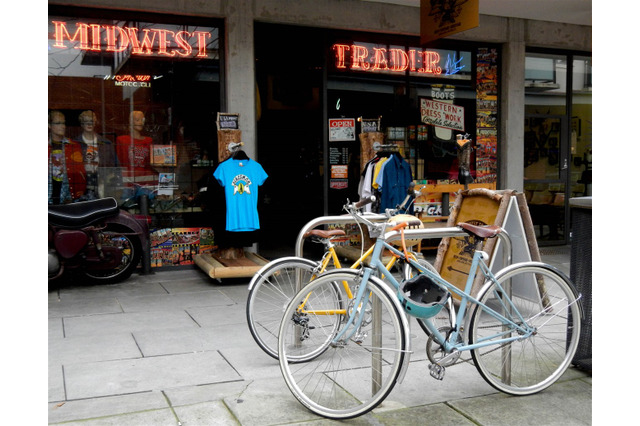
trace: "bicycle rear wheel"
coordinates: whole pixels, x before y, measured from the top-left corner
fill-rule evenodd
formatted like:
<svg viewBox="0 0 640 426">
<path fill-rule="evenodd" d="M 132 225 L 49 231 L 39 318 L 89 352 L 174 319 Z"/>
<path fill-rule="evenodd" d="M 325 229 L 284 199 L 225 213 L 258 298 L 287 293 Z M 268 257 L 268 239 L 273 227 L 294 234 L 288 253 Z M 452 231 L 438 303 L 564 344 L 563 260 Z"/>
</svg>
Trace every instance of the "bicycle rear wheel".
<svg viewBox="0 0 640 426">
<path fill-rule="evenodd" d="M 284 310 L 299 289 L 298 285 L 303 286 L 315 278 L 318 267 L 318 263 L 304 258 L 288 257 L 271 262 L 268 267 L 262 269 L 256 276 L 256 280 L 251 286 L 246 305 L 247 324 L 254 339 L 261 349 L 270 356 L 276 359 L 278 358 L 277 346 L 278 340 L 278 331 Z"/>
<path fill-rule="evenodd" d="M 539 263 L 529 262 L 508 267 L 496 275 L 500 288 L 493 282 L 484 287 L 478 298 L 483 304 L 518 324 L 523 323 L 505 302 L 504 293 L 509 294 L 513 303 L 523 318 L 525 324 L 534 330 L 530 335 L 520 334 L 522 338 L 511 342 L 472 350 L 472 356 L 477 369 L 485 380 L 496 389 L 511 395 L 528 395 L 542 391 L 555 382 L 569 366 L 577 348 L 580 333 L 581 313 L 574 288 L 565 276 L 550 266 Z M 507 325 L 489 314 L 488 310 L 480 305 L 475 305 L 470 324 L 470 344 L 519 336 L 514 326 Z"/>
<path fill-rule="evenodd" d="M 393 295 L 383 282 L 375 278 L 370 278 L 364 291 L 365 297 L 368 301 L 360 306 L 348 306 L 345 313 L 338 315 L 336 309 L 339 305 L 334 294 L 336 286 L 346 281 L 352 288 L 357 288 L 361 280 L 357 272 L 337 270 L 325 273 L 296 295 L 283 316 L 278 347 L 281 370 L 286 383 L 293 395 L 305 406 L 316 414 L 333 419 L 346 419 L 361 415 L 376 407 L 392 390 L 403 365 L 407 341 L 406 319 L 399 311 Z M 338 333 L 334 327 L 336 317 L 340 318 L 340 329 L 348 327 L 346 336 L 335 343 L 334 339 Z M 361 321 L 354 331 L 354 325 L 347 325 L 348 314 L 356 310 L 355 319 Z M 296 357 L 305 357 L 307 362 L 295 363 Z M 309 360 L 312 352 L 318 355 Z"/>
</svg>

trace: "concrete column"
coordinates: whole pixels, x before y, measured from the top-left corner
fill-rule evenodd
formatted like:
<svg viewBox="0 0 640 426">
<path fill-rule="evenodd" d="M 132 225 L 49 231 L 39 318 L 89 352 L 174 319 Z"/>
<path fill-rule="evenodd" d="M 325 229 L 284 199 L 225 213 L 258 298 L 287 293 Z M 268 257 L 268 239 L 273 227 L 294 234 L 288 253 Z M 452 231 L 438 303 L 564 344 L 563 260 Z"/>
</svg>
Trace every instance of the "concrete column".
<svg viewBox="0 0 640 426">
<path fill-rule="evenodd" d="M 255 83 L 254 26 L 254 0 L 238 0 L 226 3 L 226 30 L 227 48 L 225 58 L 226 83 L 225 87 L 226 93 L 226 107 L 224 112 L 236 113 L 240 114 L 239 126 L 242 132 L 243 149 L 249 157 L 256 159 L 256 106 Z"/>
<path fill-rule="evenodd" d="M 501 98 L 501 132 L 498 149 L 499 153 L 499 168 L 498 189 L 512 189 L 523 192 L 524 164 L 524 105 L 525 101 L 524 88 L 525 56 L 525 21 L 521 19 L 509 18 L 508 23 L 508 42 L 503 45 L 502 55 Z"/>
</svg>

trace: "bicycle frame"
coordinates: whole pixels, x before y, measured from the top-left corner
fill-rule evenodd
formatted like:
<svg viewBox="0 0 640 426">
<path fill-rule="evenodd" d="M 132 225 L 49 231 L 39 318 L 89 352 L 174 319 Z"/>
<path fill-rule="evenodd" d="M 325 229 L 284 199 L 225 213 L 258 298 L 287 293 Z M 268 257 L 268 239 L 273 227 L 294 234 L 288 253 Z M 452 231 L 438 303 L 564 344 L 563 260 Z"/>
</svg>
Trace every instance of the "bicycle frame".
<svg viewBox="0 0 640 426">
<path fill-rule="evenodd" d="M 495 340 L 491 340 L 504 333 L 499 333 L 488 338 L 489 342 L 481 342 L 471 345 L 460 343 L 451 343 L 457 341 L 461 331 L 460 327 L 456 326 L 448 339 L 439 332 L 429 318 L 425 319 L 425 324 L 433 334 L 436 341 L 443 346 L 447 354 L 453 350 L 462 351 L 471 350 L 482 347 L 502 344 L 527 337 L 535 331 L 523 325 L 525 321 L 508 296 L 506 291 L 500 285 L 493 274 L 485 264 L 484 259 L 488 255 L 478 249 L 474 254 L 473 260 L 464 291 L 424 268 L 413 259 L 406 259 L 405 254 L 381 238 L 377 238 L 372 255 L 372 266 L 363 268 L 362 282 L 367 282 L 372 273 L 376 270 L 383 273 L 385 266 L 379 258 L 383 249 L 388 249 L 396 256 L 402 258 L 445 289 L 457 294 L 461 297 L 461 306 L 456 316 L 456 324 L 461 324 L 465 318 L 467 303 L 471 303 L 482 306 L 489 314 L 511 328 L 518 331 L 517 336 Z M 518 322 L 512 320 L 488 307 L 469 294 L 478 268 L 482 271 L 486 279 L 493 281 L 505 296 L 506 307 L 513 311 Z M 334 338 L 332 343 L 337 345 L 341 341 L 348 340 L 355 334 L 365 315 L 359 314 L 359 310 L 353 310 L 342 329 Z M 368 303 L 369 294 L 364 295 L 366 286 L 360 286 L 354 302 L 354 306 L 360 306 Z M 401 284 L 390 274 L 388 280 L 398 292 Z M 313 311 L 303 311 L 312 314 L 316 313 Z M 330 315 L 330 312 L 323 312 L 324 315 Z M 299 307 L 304 308 L 304 303 Z"/>
</svg>

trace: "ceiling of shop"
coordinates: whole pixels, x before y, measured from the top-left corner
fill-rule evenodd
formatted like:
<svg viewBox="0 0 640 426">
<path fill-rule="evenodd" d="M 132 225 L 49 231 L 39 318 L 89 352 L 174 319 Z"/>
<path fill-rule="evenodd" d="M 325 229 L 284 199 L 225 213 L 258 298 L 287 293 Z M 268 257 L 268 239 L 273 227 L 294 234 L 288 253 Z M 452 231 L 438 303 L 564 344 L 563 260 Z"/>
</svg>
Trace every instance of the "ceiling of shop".
<svg viewBox="0 0 640 426">
<path fill-rule="evenodd" d="M 479 5 L 480 14 L 548 21 L 592 26 L 592 0 L 480 0 Z M 419 7 L 421 0 L 363 0 L 367 1 L 396 4 L 408 6 Z"/>
</svg>

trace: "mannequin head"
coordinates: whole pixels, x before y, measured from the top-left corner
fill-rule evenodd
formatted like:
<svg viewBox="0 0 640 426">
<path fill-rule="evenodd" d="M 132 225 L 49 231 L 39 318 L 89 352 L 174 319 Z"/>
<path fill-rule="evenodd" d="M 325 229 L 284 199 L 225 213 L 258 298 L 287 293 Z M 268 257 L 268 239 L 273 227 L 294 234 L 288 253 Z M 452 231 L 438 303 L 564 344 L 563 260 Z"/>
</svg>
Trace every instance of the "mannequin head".
<svg viewBox="0 0 640 426">
<path fill-rule="evenodd" d="M 144 128 L 145 120 L 144 113 L 141 111 L 132 111 L 130 114 L 130 125 L 136 134 L 140 134 Z"/>
<path fill-rule="evenodd" d="M 50 111 L 49 116 L 48 124 L 51 137 L 51 140 L 55 142 L 59 142 L 63 140 L 65 136 L 66 130 L 66 122 L 64 114 L 62 112 L 54 110 L 55 111 Z"/>
<path fill-rule="evenodd" d="M 79 121 L 84 133 L 87 134 L 93 134 L 97 125 L 97 116 L 93 111 L 87 110 L 82 112 L 79 116 Z"/>
</svg>

